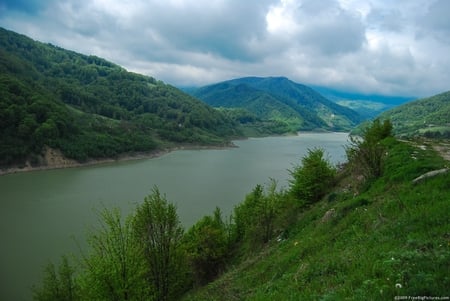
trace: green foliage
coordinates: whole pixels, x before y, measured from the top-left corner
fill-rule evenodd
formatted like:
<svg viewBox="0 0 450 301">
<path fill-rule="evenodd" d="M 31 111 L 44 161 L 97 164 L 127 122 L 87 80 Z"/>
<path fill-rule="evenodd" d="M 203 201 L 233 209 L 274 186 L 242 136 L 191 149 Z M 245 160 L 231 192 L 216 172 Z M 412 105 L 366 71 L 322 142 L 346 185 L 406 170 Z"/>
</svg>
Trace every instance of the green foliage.
<svg viewBox="0 0 450 301">
<path fill-rule="evenodd" d="M 67 256 L 62 256 L 60 265 L 59 265 L 57 271 L 54 264 L 50 263 L 45 267 L 43 281 L 41 287 L 33 287 L 33 299 L 39 301 L 72 301 L 79 300 L 79 287 L 75 280 L 75 269 L 70 265 Z"/>
<path fill-rule="evenodd" d="M 65 156 L 81 161 L 91 158 L 114 157 L 121 153 L 148 151 L 175 143 L 208 144 L 224 144 L 229 137 L 240 134 L 231 120 L 216 110 L 173 87 L 149 77 L 129 72 L 118 66 L 97 57 L 82 55 L 47 44 L 36 42 L 26 37 L 0 28 L 0 140 L 2 144 L 0 151 L 0 166 L 9 166 L 15 164 L 23 164 L 33 156 L 40 156 L 45 146 L 61 149 Z"/>
<path fill-rule="evenodd" d="M 275 223 L 278 211 L 282 204 L 281 200 L 282 192 L 278 192 L 276 182 L 272 178 L 265 191 L 264 187 L 258 184 L 251 193 L 247 195 L 244 201 L 235 207 L 234 211 L 235 233 L 235 238 L 237 242 L 247 246 L 251 249 L 258 247 L 270 241 L 273 237 L 275 229 Z"/>
<path fill-rule="evenodd" d="M 252 253 L 252 257 L 236 265 L 218 279 L 204 287 L 186 296 L 183 300 L 392 300 L 397 296 L 447 296 L 450 279 L 448 272 L 450 257 L 448 220 L 450 188 L 450 173 L 439 175 L 414 185 L 411 180 L 425 172 L 441 168 L 449 164 L 429 149 L 423 149 L 389 138 L 383 142 L 389 154 L 385 159 L 385 171 L 367 190 L 358 195 L 348 192 L 346 186 L 349 181 L 354 181 L 354 176 L 350 173 L 335 186 L 333 192 L 335 196 L 334 201 L 323 199 L 302 212 L 296 222 L 291 224 L 289 234 L 285 240 L 274 241 L 259 252 Z"/>
<path fill-rule="evenodd" d="M 290 182 L 290 193 L 295 199 L 299 200 L 301 204 L 311 204 L 318 201 L 329 192 L 334 183 L 336 174 L 336 170 L 326 158 L 324 158 L 324 150 L 319 148 L 314 149 L 309 149 L 307 156 L 303 157 L 302 160 L 301 165 L 296 166 L 293 171 L 291 171 L 292 180 Z"/>
<path fill-rule="evenodd" d="M 363 130 L 362 137 L 350 137 L 350 145 L 346 149 L 349 164 L 356 173 L 362 175 L 367 180 L 375 179 L 381 176 L 383 172 L 385 158 L 388 153 L 384 144 L 383 141 L 392 136 L 392 123 L 388 120 L 384 120 L 382 124 L 379 119 L 375 119 L 372 124 Z"/>
<path fill-rule="evenodd" d="M 381 114 L 380 118 L 385 119 L 389 119 L 392 121 L 394 128 L 394 133 L 398 136 L 408 137 L 421 136 L 425 135 L 429 138 L 444 138 L 449 136 L 447 132 L 450 132 L 449 124 L 450 116 L 450 91 L 446 92 L 429 97 L 409 102 L 394 108 Z"/>
<path fill-rule="evenodd" d="M 221 273 L 225 268 L 226 263 L 230 256 L 231 246 L 230 226 L 223 221 L 222 215 L 220 209 L 216 208 L 213 215 L 204 217 L 189 229 L 184 238 L 184 242 L 188 255 L 196 285 L 203 285 L 211 281 Z"/>
<path fill-rule="evenodd" d="M 125 221 L 121 220 L 120 213 L 117 209 L 111 210 L 104 209 L 100 214 L 100 227 L 97 231 L 89 233 L 88 240 L 90 251 L 88 255 L 83 256 L 82 265 L 82 273 L 80 277 L 80 282 L 83 299 L 88 300 L 147 300 L 153 295 L 153 286 L 149 285 L 145 280 L 145 259 L 142 250 L 138 247 L 133 230 L 130 217 Z"/>
<path fill-rule="evenodd" d="M 133 220 L 133 227 L 139 244 L 144 254 L 146 261 L 145 265 L 147 273 L 148 285 L 155 288 L 155 300 L 174 300 L 185 288 L 187 282 L 186 275 L 187 271 L 185 266 L 186 262 L 186 256 L 182 247 L 183 229 L 181 225 L 177 214 L 175 205 L 168 202 L 164 195 L 161 195 L 157 187 L 154 187 L 152 192 L 136 210 Z"/>
</svg>

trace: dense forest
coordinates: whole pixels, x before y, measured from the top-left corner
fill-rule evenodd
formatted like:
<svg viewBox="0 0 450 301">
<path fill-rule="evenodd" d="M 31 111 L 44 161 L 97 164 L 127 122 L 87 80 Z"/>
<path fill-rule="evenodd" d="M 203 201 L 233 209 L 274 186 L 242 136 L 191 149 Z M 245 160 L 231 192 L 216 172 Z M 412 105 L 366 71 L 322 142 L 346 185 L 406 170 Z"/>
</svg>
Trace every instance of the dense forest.
<svg viewBox="0 0 450 301">
<path fill-rule="evenodd" d="M 100 227 L 88 236 L 89 249 L 75 262 L 65 255 L 59 264 L 49 264 L 44 271 L 44 279 L 33 290 L 35 300 L 309 300 L 325 299 L 338 300 L 390 300 L 399 295 L 422 296 L 446 296 L 450 282 L 448 271 L 450 260 L 447 213 L 450 209 L 448 201 L 450 173 L 446 172 L 420 180 L 414 180 L 422 174 L 445 166 L 445 161 L 430 149 L 419 148 L 393 138 L 391 122 L 375 120 L 363 133 L 361 139 L 353 139 L 346 150 L 348 162 L 339 168 L 330 164 L 321 148 L 313 149 L 292 169 L 289 188 L 280 190 L 275 179 L 264 185 L 257 185 L 234 210 L 231 217 L 224 217 L 219 207 L 210 215 L 205 216 L 186 231 L 182 228 L 174 205 L 155 187 L 130 216 L 123 218 L 117 209 L 105 209 L 99 213 Z"/>
<path fill-rule="evenodd" d="M 119 66 L 98 57 L 83 55 L 51 45 L 34 41 L 25 36 L 0 28 L 0 142 L 0 166 L 29 163 L 39 165 L 44 146 L 60 149 L 66 157 L 81 161 L 93 158 L 113 157 L 123 153 L 149 151 L 179 143 L 190 144 L 225 144 L 231 136 L 239 135 L 235 122 L 220 112 L 177 89 L 153 78 L 129 72 Z"/>
<path fill-rule="evenodd" d="M 346 107 L 341 106 L 327 99 L 310 87 L 294 82 L 284 77 L 245 77 L 231 80 L 195 89 L 188 89 L 187 92 L 215 107 L 244 110 L 253 115 L 260 121 L 265 123 L 259 124 L 269 131 L 277 133 L 289 132 L 296 132 L 300 130 L 322 130 L 343 131 L 350 130 L 353 126 L 362 121 L 362 117 L 354 111 Z"/>
</svg>

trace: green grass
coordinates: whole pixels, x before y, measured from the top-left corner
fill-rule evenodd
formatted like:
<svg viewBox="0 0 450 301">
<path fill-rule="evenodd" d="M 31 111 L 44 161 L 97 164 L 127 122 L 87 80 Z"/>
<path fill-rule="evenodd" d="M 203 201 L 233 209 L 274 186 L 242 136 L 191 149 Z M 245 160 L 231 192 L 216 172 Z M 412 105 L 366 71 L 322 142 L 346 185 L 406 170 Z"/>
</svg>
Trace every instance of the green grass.
<svg viewBox="0 0 450 301">
<path fill-rule="evenodd" d="M 420 149 L 408 144 L 391 140 L 389 144 L 389 152 L 383 176 L 367 186 L 365 191 L 355 195 L 343 185 L 347 181 L 341 181 L 333 194 L 302 213 L 290 228 L 288 238 L 281 241 L 274 240 L 259 252 L 250 254 L 215 281 L 186 295 L 184 300 L 394 300 L 394 296 L 448 296 L 450 292 L 450 226 L 449 222 L 450 204 L 450 173 L 437 176 L 416 184 L 410 182 L 422 173 L 449 165 L 431 149 Z M 322 217 L 333 209 L 334 213 L 326 220 Z"/>
</svg>

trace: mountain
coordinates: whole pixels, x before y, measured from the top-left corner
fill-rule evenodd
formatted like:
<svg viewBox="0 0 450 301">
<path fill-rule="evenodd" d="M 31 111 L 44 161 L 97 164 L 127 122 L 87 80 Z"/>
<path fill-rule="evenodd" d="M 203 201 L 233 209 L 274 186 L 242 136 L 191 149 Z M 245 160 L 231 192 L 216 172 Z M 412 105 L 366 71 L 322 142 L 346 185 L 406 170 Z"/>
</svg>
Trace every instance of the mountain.
<svg viewBox="0 0 450 301">
<path fill-rule="evenodd" d="M 285 131 L 310 130 L 322 129 L 329 130 L 348 130 L 362 120 L 361 116 L 353 110 L 339 105 L 327 99 L 309 87 L 296 83 L 284 77 L 246 77 L 222 82 L 186 91 L 192 95 L 215 107 L 232 108 L 240 108 L 252 113 L 259 119 L 283 124 Z"/>
<path fill-rule="evenodd" d="M 19 34 L 0 28 L 0 167 L 15 164 L 42 164 L 42 153 L 48 147 L 60 150 L 64 156 L 80 161 L 96 158 L 114 157 L 124 153 L 156 150 L 176 144 L 223 144 L 233 135 L 238 134 L 235 124 L 222 113 L 174 87 L 150 77 L 129 72 L 117 65 L 98 57 L 80 54 L 51 45 L 38 42 Z"/>
<path fill-rule="evenodd" d="M 328 99 L 341 105 L 352 109 L 357 112 L 366 119 L 370 119 L 375 117 L 385 111 L 389 109 L 415 99 L 417 97 L 390 96 L 378 95 L 373 94 L 369 95 L 363 94 L 345 92 L 320 86 L 312 86 L 312 88 L 319 92 Z"/>
<path fill-rule="evenodd" d="M 395 133 L 400 136 L 423 136 L 433 138 L 450 138 L 450 91 L 433 96 L 417 100 L 404 104 L 382 113 L 379 117 L 382 119 L 390 119 L 394 126 Z"/>
</svg>

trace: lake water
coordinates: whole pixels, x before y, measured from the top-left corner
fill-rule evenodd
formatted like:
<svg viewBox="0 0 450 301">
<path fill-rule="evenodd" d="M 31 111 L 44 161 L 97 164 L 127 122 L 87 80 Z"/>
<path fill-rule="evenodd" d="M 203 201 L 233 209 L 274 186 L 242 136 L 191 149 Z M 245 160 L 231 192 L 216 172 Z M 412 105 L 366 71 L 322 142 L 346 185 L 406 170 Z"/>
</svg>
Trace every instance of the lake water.
<svg viewBox="0 0 450 301">
<path fill-rule="evenodd" d="M 323 147 L 333 163 L 345 161 L 345 151 L 343 146 L 347 143 L 347 133 L 302 133 L 297 136 L 281 137 L 255 138 L 235 142 L 238 148 L 211 150 L 189 150 L 175 151 L 157 158 L 129 161 L 76 168 L 21 173 L 0 176 L 0 233 L 3 242 L 0 246 L 0 300 L 31 300 L 30 287 L 39 282 L 43 268 L 50 260 L 58 263 L 62 254 L 78 253 L 77 240 L 83 247 L 85 231 L 97 223 L 96 210 L 103 208 L 119 207 L 124 215 L 128 215 L 144 197 L 150 193 L 154 185 L 158 186 L 161 192 L 166 194 L 168 200 L 176 204 L 180 218 L 185 227 L 189 227 L 204 215 L 211 214 L 218 205 L 227 216 L 237 203 L 241 202 L 256 184 L 265 184 L 272 178 L 276 179 L 281 187 L 287 187 L 290 176 L 289 172 L 312 147 Z"/>
</svg>

